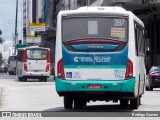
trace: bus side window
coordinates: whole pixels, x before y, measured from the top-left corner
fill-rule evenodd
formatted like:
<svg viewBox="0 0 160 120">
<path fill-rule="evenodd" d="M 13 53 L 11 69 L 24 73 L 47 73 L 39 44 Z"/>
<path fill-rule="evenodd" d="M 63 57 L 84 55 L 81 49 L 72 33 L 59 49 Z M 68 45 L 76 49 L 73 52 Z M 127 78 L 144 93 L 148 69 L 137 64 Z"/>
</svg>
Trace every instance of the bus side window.
<svg viewBox="0 0 160 120">
<path fill-rule="evenodd" d="M 136 24 L 134 25 L 135 29 L 135 42 L 136 52 L 137 57 L 138 55 L 138 37 L 137 28 Z"/>
<path fill-rule="evenodd" d="M 143 30 L 144 32 L 143 28 L 136 24 L 135 25 L 135 37 L 136 41 L 135 39 L 136 47 L 136 55 L 139 56 L 139 55 L 144 56 L 145 52 L 145 45 L 144 41 L 145 43 L 144 39 L 144 35 Z"/>
</svg>

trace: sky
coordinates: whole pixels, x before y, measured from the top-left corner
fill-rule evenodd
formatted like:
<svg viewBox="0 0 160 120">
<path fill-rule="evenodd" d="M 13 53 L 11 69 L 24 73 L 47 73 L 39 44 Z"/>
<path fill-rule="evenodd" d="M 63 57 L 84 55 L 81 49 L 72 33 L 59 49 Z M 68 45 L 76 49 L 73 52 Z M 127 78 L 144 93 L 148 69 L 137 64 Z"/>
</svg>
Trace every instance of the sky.
<svg viewBox="0 0 160 120">
<path fill-rule="evenodd" d="M 13 40 L 13 36 L 15 33 L 15 26 L 16 10 L 16 0 L 0 0 L 0 28 L 2 31 L 2 36 L 0 37 L 4 38 L 5 41 L 12 40 Z M 21 25 L 22 27 L 22 0 L 17 0 L 19 1 L 18 18 L 18 39 L 21 39 L 22 38 L 22 34 L 21 34 L 22 29 Z"/>
</svg>

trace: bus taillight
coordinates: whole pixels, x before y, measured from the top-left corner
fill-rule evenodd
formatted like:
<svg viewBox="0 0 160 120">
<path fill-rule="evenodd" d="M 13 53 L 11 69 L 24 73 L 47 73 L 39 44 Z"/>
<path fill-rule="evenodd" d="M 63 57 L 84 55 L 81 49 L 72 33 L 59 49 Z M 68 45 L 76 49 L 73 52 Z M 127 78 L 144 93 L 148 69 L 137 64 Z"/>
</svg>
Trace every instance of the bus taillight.
<svg viewBox="0 0 160 120">
<path fill-rule="evenodd" d="M 23 52 L 23 62 L 27 62 L 27 51 L 25 49 Z"/>
<path fill-rule="evenodd" d="M 51 60 L 50 55 L 50 50 L 48 50 L 48 54 L 47 63 L 50 63 Z"/>
<path fill-rule="evenodd" d="M 63 79 L 65 79 L 64 69 L 63 64 L 62 58 L 61 60 L 59 60 L 57 69 L 58 73 L 58 78 Z"/>
<path fill-rule="evenodd" d="M 50 64 L 47 64 L 46 68 L 46 72 L 48 72 L 50 67 Z"/>
<path fill-rule="evenodd" d="M 27 64 L 25 62 L 24 64 L 24 71 L 27 72 L 28 72 Z"/>
<path fill-rule="evenodd" d="M 133 77 L 133 64 L 131 60 L 129 59 L 128 58 L 127 66 L 126 70 L 125 79 L 129 79 Z"/>
</svg>

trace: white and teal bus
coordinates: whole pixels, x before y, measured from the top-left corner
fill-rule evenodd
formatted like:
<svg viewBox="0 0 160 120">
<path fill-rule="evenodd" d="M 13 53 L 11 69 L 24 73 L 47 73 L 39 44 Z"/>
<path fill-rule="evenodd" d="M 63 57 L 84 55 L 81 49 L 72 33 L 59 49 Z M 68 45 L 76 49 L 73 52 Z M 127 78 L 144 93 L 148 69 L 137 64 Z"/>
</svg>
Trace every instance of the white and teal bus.
<svg viewBox="0 0 160 120">
<path fill-rule="evenodd" d="M 55 74 L 56 90 L 59 96 L 64 96 L 64 108 L 66 109 L 79 108 L 86 106 L 87 102 L 94 101 L 111 101 L 116 102 L 120 101 L 120 106 L 125 107 L 129 105 L 131 109 L 137 109 L 140 104 L 140 98 L 144 92 L 145 72 L 145 67 L 144 58 L 145 52 L 144 25 L 142 21 L 131 12 L 124 9 L 120 7 L 83 7 L 76 10 L 62 11 L 59 12 L 57 20 L 56 48 L 55 63 Z"/>
</svg>

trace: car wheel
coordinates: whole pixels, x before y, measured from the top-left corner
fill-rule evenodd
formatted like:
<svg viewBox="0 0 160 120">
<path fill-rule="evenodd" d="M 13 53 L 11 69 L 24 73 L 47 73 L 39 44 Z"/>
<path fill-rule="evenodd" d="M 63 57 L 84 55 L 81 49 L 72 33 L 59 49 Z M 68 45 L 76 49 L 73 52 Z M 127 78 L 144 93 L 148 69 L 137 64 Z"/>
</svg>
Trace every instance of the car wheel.
<svg viewBox="0 0 160 120">
<path fill-rule="evenodd" d="M 149 91 L 149 87 L 147 85 L 145 88 L 146 91 Z"/>
<path fill-rule="evenodd" d="M 153 87 L 151 85 L 149 88 L 150 91 L 153 91 Z"/>
</svg>

